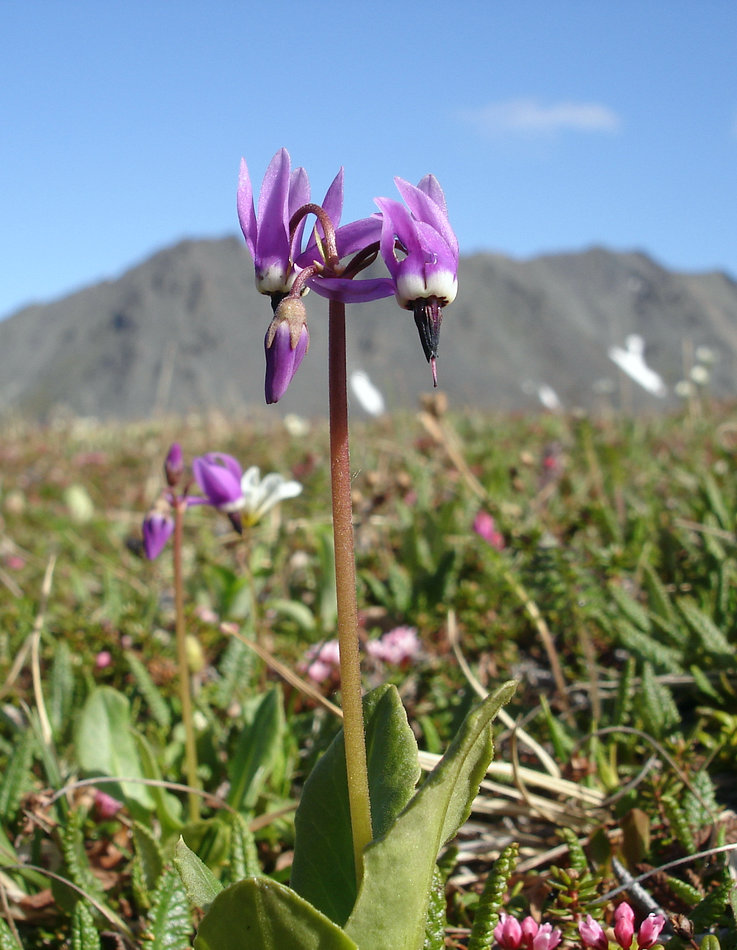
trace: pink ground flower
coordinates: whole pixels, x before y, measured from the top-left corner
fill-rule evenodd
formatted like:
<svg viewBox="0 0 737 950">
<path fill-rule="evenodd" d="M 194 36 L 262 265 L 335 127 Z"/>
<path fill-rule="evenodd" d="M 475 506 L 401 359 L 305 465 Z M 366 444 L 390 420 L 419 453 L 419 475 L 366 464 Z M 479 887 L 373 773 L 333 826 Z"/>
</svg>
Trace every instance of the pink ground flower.
<svg viewBox="0 0 737 950">
<path fill-rule="evenodd" d="M 626 901 L 619 904 L 615 910 L 614 917 L 614 933 L 616 941 L 624 950 L 628 950 L 631 946 L 634 935 L 634 925 L 635 915 L 633 909 Z"/>
<path fill-rule="evenodd" d="M 504 536 L 497 530 L 494 518 L 487 511 L 481 510 L 474 517 L 473 528 L 474 532 L 487 542 L 490 546 L 499 551 L 503 550 L 505 546 Z"/>
<path fill-rule="evenodd" d="M 301 667 L 315 683 L 324 683 L 338 673 L 339 667 L 339 646 L 336 638 L 314 645 L 308 649 Z"/>
<path fill-rule="evenodd" d="M 112 663 L 112 655 L 110 651 L 106 650 L 102 650 L 96 655 L 95 662 L 95 668 L 99 670 L 107 669 Z"/>
<path fill-rule="evenodd" d="M 532 944 L 533 950 L 553 950 L 561 942 L 562 936 L 562 931 L 558 928 L 553 928 L 549 922 L 541 925 L 533 939 Z"/>
<path fill-rule="evenodd" d="M 386 633 L 378 640 L 369 641 L 366 648 L 369 655 L 386 663 L 399 666 L 416 657 L 419 651 L 420 643 L 417 633 L 416 628 L 407 626 L 400 626 Z"/>
<path fill-rule="evenodd" d="M 494 938 L 503 950 L 517 950 L 520 946 L 522 938 L 522 930 L 520 924 L 515 917 L 502 912 L 498 923 L 493 932 Z"/>
<path fill-rule="evenodd" d="M 609 941 L 600 923 L 589 914 L 583 919 L 578 922 L 578 929 L 584 946 L 596 950 L 608 950 Z"/>
<path fill-rule="evenodd" d="M 665 920 L 663 916 L 652 913 L 645 918 L 640 927 L 638 934 L 638 949 L 645 950 L 654 946 L 665 924 Z"/>
<path fill-rule="evenodd" d="M 114 817 L 123 806 L 123 803 L 106 793 L 97 789 L 95 790 L 94 807 L 96 816 L 100 820 L 108 820 Z"/>
</svg>

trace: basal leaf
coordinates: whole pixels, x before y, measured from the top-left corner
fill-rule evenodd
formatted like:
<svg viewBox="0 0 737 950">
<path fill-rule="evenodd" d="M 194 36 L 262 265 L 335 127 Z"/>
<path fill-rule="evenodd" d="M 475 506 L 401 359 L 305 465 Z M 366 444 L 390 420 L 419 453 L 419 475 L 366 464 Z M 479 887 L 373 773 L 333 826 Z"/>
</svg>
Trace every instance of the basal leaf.
<svg viewBox="0 0 737 950">
<path fill-rule="evenodd" d="M 291 883 L 294 890 L 341 926 L 348 918 L 356 899 L 356 885 L 348 799 L 343 735 L 341 731 L 313 770 L 305 785 L 295 820 L 296 839 Z M 386 683 L 364 697 L 367 756 L 374 838 L 383 835 L 411 798 L 420 774 L 416 743 L 396 688 Z"/>
<path fill-rule="evenodd" d="M 405 809 L 382 837 L 368 846 L 364 855 L 364 875 L 355 906 L 345 927 L 346 932 L 360 947 L 372 950 L 420 950 L 423 944 L 429 897 L 436 860 L 441 847 L 455 834 L 470 812 L 473 800 L 493 754 L 491 722 L 500 709 L 512 697 L 516 684 L 509 681 L 468 714 L 448 751 Z"/>
<path fill-rule="evenodd" d="M 76 732 L 76 742 L 79 765 L 84 772 L 93 775 L 118 776 L 126 778 L 142 778 L 143 773 L 130 722 L 130 709 L 128 699 L 112 687 L 102 686 L 92 692 L 83 707 Z M 122 783 L 120 792 L 127 800 L 143 806 L 146 811 L 151 810 L 153 804 L 151 795 L 146 786 L 140 784 Z"/>
<path fill-rule="evenodd" d="M 231 787 L 227 802 L 236 809 L 250 809 L 254 804 L 273 766 L 275 758 L 281 747 L 281 741 L 284 728 L 284 721 L 281 690 L 276 686 L 259 698 L 251 722 L 242 729 L 229 769 Z"/>
<path fill-rule="evenodd" d="M 288 887 L 266 878 L 251 878 L 230 886 L 218 895 L 200 924 L 193 950 L 358 950 L 356 944 L 336 925 Z"/>
</svg>

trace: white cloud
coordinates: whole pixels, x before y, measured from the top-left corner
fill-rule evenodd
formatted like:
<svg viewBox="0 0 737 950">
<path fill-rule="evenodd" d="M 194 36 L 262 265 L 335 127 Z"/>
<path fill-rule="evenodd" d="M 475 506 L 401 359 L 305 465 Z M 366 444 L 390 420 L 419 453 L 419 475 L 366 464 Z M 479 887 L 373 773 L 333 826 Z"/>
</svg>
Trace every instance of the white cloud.
<svg viewBox="0 0 737 950">
<path fill-rule="evenodd" d="M 551 134 L 563 131 L 573 131 L 599 133 L 616 133 L 621 126 L 621 119 L 613 110 L 599 103 L 563 101 L 546 105 L 532 98 L 521 98 L 491 104 L 475 109 L 465 110 L 460 114 L 462 119 L 484 136 L 493 136 L 514 134 L 525 135 Z"/>
</svg>

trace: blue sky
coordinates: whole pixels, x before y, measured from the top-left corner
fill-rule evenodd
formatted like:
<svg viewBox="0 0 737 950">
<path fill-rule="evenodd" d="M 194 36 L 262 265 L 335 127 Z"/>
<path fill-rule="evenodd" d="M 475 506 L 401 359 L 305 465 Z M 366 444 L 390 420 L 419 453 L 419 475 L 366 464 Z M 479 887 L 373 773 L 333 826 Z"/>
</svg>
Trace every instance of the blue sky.
<svg viewBox="0 0 737 950">
<path fill-rule="evenodd" d="M 463 254 L 485 249 L 526 257 L 545 251 L 578 250 L 595 243 L 618 249 L 642 249 L 669 267 L 690 270 L 725 269 L 737 278 L 737 5 L 731 0 L 569 0 L 488 0 L 430 5 L 424 0 L 332 3 L 163 0 L 1 0 L 0 115 L 3 130 L 0 316 L 34 300 L 45 301 L 102 278 L 114 277 L 155 250 L 185 237 L 217 237 L 236 232 L 235 192 L 239 159 L 244 154 L 254 177 L 260 178 L 271 156 L 283 144 L 308 171 L 318 200 L 341 164 L 347 169 L 344 221 L 371 213 L 376 195 L 394 196 L 393 175 L 416 181 L 431 170 L 443 184 Z"/>
</svg>

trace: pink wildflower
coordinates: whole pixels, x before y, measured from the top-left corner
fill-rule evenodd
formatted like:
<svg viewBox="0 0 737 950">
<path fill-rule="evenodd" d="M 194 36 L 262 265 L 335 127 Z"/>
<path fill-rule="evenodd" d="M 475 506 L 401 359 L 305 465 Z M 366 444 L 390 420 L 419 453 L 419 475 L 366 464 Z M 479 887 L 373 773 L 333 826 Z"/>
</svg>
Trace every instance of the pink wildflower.
<svg viewBox="0 0 737 950">
<path fill-rule="evenodd" d="M 665 924 L 664 916 L 651 913 L 645 919 L 640 926 L 638 934 L 638 949 L 645 950 L 654 946 Z"/>
<path fill-rule="evenodd" d="M 553 950 L 561 942 L 562 936 L 562 931 L 558 928 L 553 928 L 550 923 L 544 923 L 538 930 L 532 942 L 532 946 L 533 950 Z"/>
<path fill-rule="evenodd" d="M 108 667 L 112 664 L 112 654 L 107 650 L 102 650 L 96 655 L 95 662 L 95 669 L 102 670 Z"/>
<path fill-rule="evenodd" d="M 418 653 L 420 644 L 416 629 L 408 626 L 400 626 L 388 632 L 378 640 L 370 641 L 367 645 L 367 652 L 373 657 L 390 664 L 400 666 L 406 661 L 413 659 Z"/>
<path fill-rule="evenodd" d="M 114 817 L 123 806 L 122 802 L 96 788 L 94 802 L 95 813 L 99 820 L 108 820 Z"/>
<path fill-rule="evenodd" d="M 504 536 L 497 530 L 494 518 L 486 511 L 480 510 L 474 518 L 473 527 L 474 532 L 484 540 L 492 547 L 498 551 L 504 550 L 505 545 Z"/>
<path fill-rule="evenodd" d="M 599 922 L 594 919 L 589 913 L 586 918 L 579 921 L 578 926 L 579 932 L 584 946 L 592 948 L 595 950 L 608 950 L 608 940 L 604 931 Z"/>
<path fill-rule="evenodd" d="M 522 930 L 520 924 L 515 917 L 502 912 L 498 923 L 493 932 L 494 938 L 503 950 L 517 950 L 520 946 L 522 938 Z"/>
<path fill-rule="evenodd" d="M 331 678 L 339 670 L 339 650 L 338 641 L 334 639 L 313 646 L 306 652 L 304 667 L 309 678 L 318 683 L 322 683 Z"/>
<path fill-rule="evenodd" d="M 631 946 L 634 934 L 634 925 L 635 915 L 633 909 L 626 901 L 619 904 L 615 910 L 614 917 L 614 933 L 616 941 L 624 950 L 628 950 Z"/>
<path fill-rule="evenodd" d="M 522 920 L 521 925 L 522 939 L 525 950 L 532 950 L 534 938 L 538 932 L 539 926 L 532 916 L 528 916 Z"/>
</svg>

